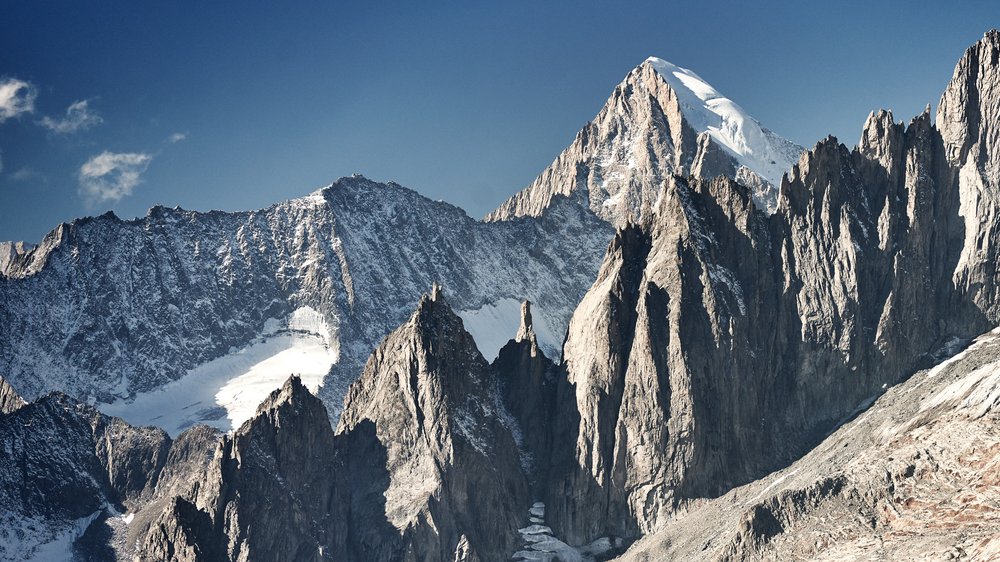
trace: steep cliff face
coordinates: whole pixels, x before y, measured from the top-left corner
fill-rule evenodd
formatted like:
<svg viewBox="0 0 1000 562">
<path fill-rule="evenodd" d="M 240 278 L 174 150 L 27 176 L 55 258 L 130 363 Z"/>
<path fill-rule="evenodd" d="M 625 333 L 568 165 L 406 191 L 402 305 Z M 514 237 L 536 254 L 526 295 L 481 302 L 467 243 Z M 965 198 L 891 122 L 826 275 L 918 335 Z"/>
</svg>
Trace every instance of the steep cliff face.
<svg viewBox="0 0 1000 562">
<path fill-rule="evenodd" d="M 684 516 L 666 523 L 661 530 L 637 542 L 623 557 L 623 561 L 668 560 L 744 561 L 805 559 L 812 560 L 993 560 L 1000 555 L 1000 540 L 996 534 L 1000 513 L 997 509 L 1000 450 L 996 387 L 1000 376 L 1000 341 L 995 331 L 982 336 L 962 352 L 888 390 L 854 420 L 849 421 L 791 466 L 719 497 L 693 506 Z"/>
<path fill-rule="evenodd" d="M 322 402 L 293 377 L 260 406 L 255 416 L 219 445 L 211 464 L 187 478 L 198 485 L 171 487 L 180 492 L 152 510 L 148 531 L 139 536 L 139 559 L 189 561 L 207 559 L 248 560 L 405 560 L 450 561 L 497 560 L 509 558 L 520 538 L 517 531 L 530 503 L 517 421 L 505 410 L 498 380 L 437 288 L 422 298 L 410 320 L 388 336 L 374 352 L 363 373 L 348 393 L 339 430 L 334 434 Z"/>
<path fill-rule="evenodd" d="M 325 554 L 342 551 L 347 524 L 340 509 L 344 503 L 338 493 L 336 475 L 340 468 L 334 448 L 334 436 L 323 404 L 308 392 L 298 378 L 294 377 L 262 403 L 257 414 L 230 437 L 224 437 L 193 496 L 172 501 L 146 538 L 140 553 L 140 558 L 152 560 L 168 550 L 170 541 L 178 541 L 202 552 L 215 552 L 230 560 L 272 560 L 288 557 L 298 560 L 322 560 Z"/>
<path fill-rule="evenodd" d="M 767 216 L 754 205 L 745 187 L 723 178 L 707 182 L 690 181 L 673 178 L 662 193 L 654 224 L 624 228 L 612 243 L 596 282 L 574 315 L 564 349 L 565 382 L 558 397 L 558 434 L 572 438 L 557 445 L 563 448 L 551 496 L 546 499 L 550 524 L 575 545 L 605 535 L 631 537 L 651 529 L 670 514 L 681 498 L 719 493 L 744 475 L 759 470 L 764 460 L 748 453 L 763 448 L 765 435 L 758 414 L 767 409 L 766 387 L 769 379 L 752 375 L 759 372 L 756 356 L 773 346 L 774 333 L 755 330 L 750 319 L 773 317 L 772 270 Z"/>
<path fill-rule="evenodd" d="M 851 152 L 830 137 L 804 155 L 783 184 L 775 215 L 768 216 L 753 205 L 747 188 L 727 179 L 703 180 L 673 178 L 665 182 L 646 225 L 623 229 L 609 249 L 597 280 L 572 317 L 563 355 L 567 379 L 556 408 L 575 444 L 560 454 L 562 474 L 547 501 L 549 523 L 576 545 L 606 534 L 633 537 L 653 531 L 686 499 L 716 495 L 792 460 L 861 403 L 920 367 L 930 354 L 956 338 L 968 338 L 1000 322 L 989 278 L 996 262 L 989 234 L 996 220 L 986 191 L 999 177 L 990 134 L 999 118 L 997 92 L 999 35 L 993 31 L 966 53 L 942 102 L 939 120 L 947 130 L 938 132 L 926 112 L 904 127 L 884 111 L 869 117 L 860 145 Z"/>
<path fill-rule="evenodd" d="M 349 437 L 366 424 L 374 425 L 373 446 L 383 448 L 388 481 L 384 494 L 385 519 L 403 535 L 403 549 L 422 560 L 498 560 L 508 558 L 519 540 L 517 530 L 530 504 L 522 449 L 521 428 L 503 404 L 500 383 L 437 287 L 431 295 L 424 295 L 410 320 L 386 338 L 372 356 L 358 381 L 349 390 L 338 432 Z"/>
<path fill-rule="evenodd" d="M 549 476 L 548 472 L 552 465 L 551 452 L 557 437 L 551 430 L 555 420 L 555 400 L 559 379 L 563 376 L 557 367 L 541 350 L 533 327 L 530 301 L 523 301 L 521 311 L 521 321 L 516 335 L 500 351 L 492 367 L 499 380 L 499 386 L 503 401 L 521 429 L 524 463 L 532 488 L 532 497 L 541 497 Z"/>
<path fill-rule="evenodd" d="M 738 179 L 752 188 L 754 201 L 763 209 L 773 213 L 782 174 L 788 171 L 804 149 L 764 128 L 735 103 L 723 96 L 693 72 L 657 58 L 650 58 L 630 72 L 616 88 L 598 115 L 579 132 L 574 140 L 532 184 L 506 201 L 485 219 L 489 221 L 508 220 L 513 217 L 542 215 L 559 195 L 580 194 L 592 212 L 618 227 L 641 218 L 655 205 L 661 184 L 671 176 L 691 174 L 707 178 L 725 176 Z"/>
</svg>

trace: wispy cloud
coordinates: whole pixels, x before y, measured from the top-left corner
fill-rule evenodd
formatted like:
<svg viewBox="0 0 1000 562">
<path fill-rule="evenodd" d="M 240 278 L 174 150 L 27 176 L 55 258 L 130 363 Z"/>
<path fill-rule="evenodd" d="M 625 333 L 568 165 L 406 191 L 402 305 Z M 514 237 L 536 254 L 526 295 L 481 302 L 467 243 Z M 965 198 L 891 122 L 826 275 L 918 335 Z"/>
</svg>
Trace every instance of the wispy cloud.
<svg viewBox="0 0 1000 562">
<path fill-rule="evenodd" d="M 132 194 L 133 189 L 142 181 L 141 176 L 151 161 L 152 155 L 144 153 L 114 153 L 106 151 L 93 157 L 83 164 L 79 172 L 80 194 L 91 204 L 95 204 L 110 201 L 114 202 Z"/>
<path fill-rule="evenodd" d="M 14 181 L 19 182 L 23 182 L 33 180 L 38 180 L 45 181 L 45 176 L 30 167 L 23 167 L 10 174 L 9 178 Z"/>
<path fill-rule="evenodd" d="M 58 134 L 68 134 L 87 129 L 100 124 L 103 120 L 101 116 L 89 106 L 89 100 L 82 100 L 73 103 L 67 108 L 65 117 L 61 119 L 56 119 L 46 116 L 41 119 L 38 123 L 42 126 Z"/>
<path fill-rule="evenodd" d="M 34 111 L 34 105 L 38 90 L 31 83 L 15 78 L 0 78 L 0 123 Z"/>
<path fill-rule="evenodd" d="M 176 132 L 169 136 L 167 140 L 171 143 L 177 143 L 183 141 L 188 137 L 187 133 L 183 132 Z"/>
</svg>

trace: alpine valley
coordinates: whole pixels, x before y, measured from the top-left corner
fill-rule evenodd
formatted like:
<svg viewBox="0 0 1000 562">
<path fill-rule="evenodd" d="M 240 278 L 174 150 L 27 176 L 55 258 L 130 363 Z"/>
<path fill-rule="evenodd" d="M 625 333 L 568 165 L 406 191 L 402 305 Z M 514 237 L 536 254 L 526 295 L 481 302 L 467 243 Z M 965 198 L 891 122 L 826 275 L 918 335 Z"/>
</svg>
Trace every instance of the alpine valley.
<svg viewBox="0 0 1000 562">
<path fill-rule="evenodd" d="M 252 212 L 197 212 L 157 207 L 133 221 L 106 214 L 59 225 L 38 244 L 0 243 L 0 560 L 258 561 L 303 560 L 439 562 L 649 560 L 1000 560 L 1000 32 L 993 30 L 965 52 L 937 106 L 903 124 L 886 110 L 871 113 L 853 150 L 829 136 L 806 150 L 766 128 L 692 71 L 651 57 L 624 76 L 598 114 L 537 179 L 481 220 L 395 184 L 348 176 L 304 197 Z"/>
</svg>

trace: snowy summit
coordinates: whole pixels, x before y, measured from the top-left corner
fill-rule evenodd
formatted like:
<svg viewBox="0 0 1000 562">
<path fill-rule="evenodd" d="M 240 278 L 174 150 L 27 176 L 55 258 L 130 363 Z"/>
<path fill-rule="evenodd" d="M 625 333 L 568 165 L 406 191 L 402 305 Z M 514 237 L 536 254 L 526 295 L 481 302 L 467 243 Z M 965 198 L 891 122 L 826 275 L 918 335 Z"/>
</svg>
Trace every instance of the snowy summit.
<svg viewBox="0 0 1000 562">
<path fill-rule="evenodd" d="M 649 57 L 645 62 L 651 65 L 677 94 L 684 116 L 697 132 L 704 132 L 735 157 L 738 162 L 770 183 L 776 188 L 780 187 L 781 178 L 797 161 L 804 149 L 764 127 L 740 106 L 722 94 L 691 70 L 683 68 L 657 57 Z"/>
</svg>

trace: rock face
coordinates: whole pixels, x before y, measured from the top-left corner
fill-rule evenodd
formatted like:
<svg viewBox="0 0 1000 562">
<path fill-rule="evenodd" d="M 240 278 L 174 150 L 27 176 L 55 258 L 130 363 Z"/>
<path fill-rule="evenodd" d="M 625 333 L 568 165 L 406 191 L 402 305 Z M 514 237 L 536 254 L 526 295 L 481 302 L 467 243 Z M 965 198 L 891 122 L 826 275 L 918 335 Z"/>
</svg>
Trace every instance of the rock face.
<svg viewBox="0 0 1000 562">
<path fill-rule="evenodd" d="M 522 431 L 524 449 L 527 454 L 528 475 L 533 485 L 533 497 L 539 497 L 548 478 L 548 472 L 552 464 L 551 453 L 555 436 L 552 431 L 557 384 L 562 375 L 554 363 L 548 359 L 540 348 L 533 327 L 529 301 L 523 301 L 521 323 L 515 337 L 502 348 L 492 366 L 498 377 L 503 400 L 509 412 L 513 415 Z"/>
<path fill-rule="evenodd" d="M 13 412 L 26 404 L 22 397 L 0 376 L 0 414 L 4 414 Z"/>
<path fill-rule="evenodd" d="M 707 561 L 792 560 L 992 560 L 1000 555 L 997 476 L 1000 472 L 1000 439 L 996 390 L 1000 371 L 1000 340 L 995 332 L 979 337 L 968 349 L 888 390 L 866 411 L 825 439 L 819 446 L 787 468 L 697 506 L 656 533 L 638 542 L 621 558 L 625 561 L 698 559 Z"/>
<path fill-rule="evenodd" d="M 211 554 L 230 560 L 275 560 L 285 558 L 300 560 L 322 560 L 325 554 L 342 551 L 346 528 L 341 508 L 345 503 L 338 494 L 336 474 L 340 472 L 327 413 L 320 400 L 310 394 L 295 376 L 260 405 L 258 413 L 231 436 L 223 437 L 201 483 L 188 498 L 177 496 L 172 499 L 145 539 L 138 556 L 145 560 L 159 560 L 166 552 L 178 560 L 198 560 Z"/>
<path fill-rule="evenodd" d="M 561 195 L 576 194 L 584 199 L 591 211 L 618 227 L 642 218 L 656 203 L 660 186 L 673 175 L 693 175 L 710 178 L 720 175 L 738 179 L 752 188 L 754 200 L 763 209 L 773 213 L 782 174 L 788 171 L 804 149 L 764 128 L 732 101 L 724 97 L 694 73 L 657 58 L 650 58 L 630 72 L 616 88 L 598 115 L 579 132 L 574 140 L 532 184 L 511 198 L 486 217 L 487 221 L 501 221 L 523 216 L 540 216 Z"/>
<path fill-rule="evenodd" d="M 348 393 L 340 426 L 335 436 L 323 404 L 294 376 L 259 407 L 257 415 L 220 443 L 212 461 L 194 481 L 199 481 L 165 503 L 140 542 L 138 557 L 144 560 L 382 560 L 471 561 L 508 559 L 520 540 L 517 530 L 530 503 L 519 443 L 521 431 L 503 404 L 497 378 L 438 289 L 423 297 L 409 321 L 388 336 L 372 355 L 364 372 Z"/>
<path fill-rule="evenodd" d="M 117 419 L 108 417 L 64 395 L 55 393 L 0 417 L 0 519 L 0 560 L 19 560 L 31 557 L 38 546 L 64 536 L 78 525 L 80 533 L 109 510 L 127 511 L 152 497 L 160 472 L 166 462 L 171 441 L 163 431 L 152 428 L 134 428 Z"/>
<path fill-rule="evenodd" d="M 339 361 L 324 384 L 323 399 L 335 417 L 344 394 L 378 341 L 407 318 L 424 290 L 436 281 L 448 284 L 458 311 L 474 311 L 505 299 L 529 298 L 538 303 L 555 332 L 562 335 L 571 311 L 589 283 L 613 230 L 578 204 L 563 197 L 544 216 L 488 225 L 474 220 L 456 207 L 427 199 L 402 186 L 346 177 L 311 195 L 260 211 L 240 213 L 199 213 L 156 207 L 146 217 L 125 222 L 110 214 L 58 226 L 36 248 L 15 255 L 0 278 L 0 371 L 29 400 L 56 389 L 84 400 L 91 396 L 104 403 L 157 388 L 199 365 L 244 346 L 264 334 L 269 321 L 283 321 L 305 306 L 318 312 L 326 326 L 324 339 Z"/>
<path fill-rule="evenodd" d="M 711 497 L 790 462 L 883 385 L 894 384 L 925 363 L 929 354 L 955 338 L 968 338 L 1000 323 L 993 287 L 997 246 L 990 241 L 997 216 L 991 196 L 1000 178 L 997 141 L 1000 34 L 992 32 L 966 53 L 940 105 L 937 131 L 926 112 L 904 128 L 885 111 L 869 117 L 860 145 L 851 152 L 830 137 L 805 154 L 782 186 L 775 215 L 760 212 L 747 188 L 730 180 L 669 179 L 656 197 L 659 202 L 643 226 L 624 228 L 611 245 L 597 279 L 572 318 L 563 356 L 567 379 L 556 404 L 563 427 L 554 431 L 573 436 L 560 456 L 551 496 L 545 498 L 549 524 L 573 545 L 604 535 L 634 537 L 654 531 L 678 506 L 692 498 Z"/>
<path fill-rule="evenodd" d="M 499 381 L 437 287 L 430 296 L 424 295 L 411 319 L 387 338 L 371 357 L 363 373 L 347 395 L 339 432 L 349 436 L 368 423 L 375 427 L 371 447 L 384 449 L 389 487 L 384 491 L 385 519 L 403 535 L 403 547 L 421 560 L 500 560 L 508 558 L 518 544 L 518 529 L 530 502 L 519 443 L 522 431 L 503 403 Z"/>
</svg>

